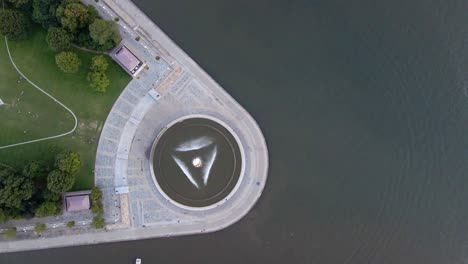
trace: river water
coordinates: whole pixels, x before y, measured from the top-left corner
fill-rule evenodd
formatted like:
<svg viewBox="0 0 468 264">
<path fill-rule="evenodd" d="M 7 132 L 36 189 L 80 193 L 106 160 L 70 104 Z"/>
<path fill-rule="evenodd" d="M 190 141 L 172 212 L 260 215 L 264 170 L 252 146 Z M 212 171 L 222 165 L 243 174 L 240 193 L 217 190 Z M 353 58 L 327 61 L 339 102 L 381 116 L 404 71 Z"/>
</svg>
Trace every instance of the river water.
<svg viewBox="0 0 468 264">
<path fill-rule="evenodd" d="M 130 264 L 140 256 L 144 263 L 344 263 L 409 263 L 466 263 L 468 259 L 468 99 L 467 66 L 468 2 L 463 0 L 428 1 L 422 0 L 365 1 L 311 0 L 137 0 L 137 4 L 257 119 L 267 139 L 271 159 L 269 179 L 265 192 L 253 210 L 240 222 L 223 231 L 206 235 L 128 242 L 1 255 L 0 263 Z"/>
</svg>

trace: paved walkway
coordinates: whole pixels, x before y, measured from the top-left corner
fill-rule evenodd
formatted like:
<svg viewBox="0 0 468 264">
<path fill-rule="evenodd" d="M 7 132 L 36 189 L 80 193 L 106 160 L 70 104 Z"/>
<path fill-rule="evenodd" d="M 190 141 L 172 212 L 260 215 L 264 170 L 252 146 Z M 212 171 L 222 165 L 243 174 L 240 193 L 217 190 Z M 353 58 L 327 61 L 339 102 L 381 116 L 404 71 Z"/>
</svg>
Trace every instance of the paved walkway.
<svg viewBox="0 0 468 264">
<path fill-rule="evenodd" d="M 48 238 L 42 243 L 34 243 L 34 240 L 14 241 L 1 244 L 0 251 L 14 251 L 84 244 L 211 232 L 222 229 L 236 222 L 248 213 L 260 196 L 267 180 L 268 162 L 268 154 L 264 138 L 255 120 L 205 72 L 131 2 L 127 0 L 102 0 L 97 3 L 93 0 L 86 0 L 85 3 L 96 6 L 101 15 L 108 19 L 118 16 L 124 44 L 149 66 L 136 78 L 130 82 L 115 103 L 105 123 L 99 142 L 96 159 L 95 176 L 96 185 L 102 188 L 106 221 L 108 225 L 108 232 Z M 243 175 L 236 192 L 221 205 L 207 210 L 197 211 L 183 209 L 164 199 L 157 189 L 151 176 L 149 164 L 149 158 L 151 146 L 156 136 L 167 124 L 176 119 L 188 115 L 208 115 L 220 120 L 227 125 L 238 138 L 243 156 Z M 134 40 L 139 35 L 140 41 Z"/>
</svg>

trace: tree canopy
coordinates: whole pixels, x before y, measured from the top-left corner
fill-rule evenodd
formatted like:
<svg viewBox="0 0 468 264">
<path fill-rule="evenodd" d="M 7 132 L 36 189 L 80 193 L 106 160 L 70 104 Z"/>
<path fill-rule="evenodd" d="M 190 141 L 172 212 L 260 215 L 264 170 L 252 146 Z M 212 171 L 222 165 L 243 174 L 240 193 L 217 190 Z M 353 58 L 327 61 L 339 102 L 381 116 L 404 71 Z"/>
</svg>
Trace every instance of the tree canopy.
<svg viewBox="0 0 468 264">
<path fill-rule="evenodd" d="M 34 192 L 34 187 L 32 179 L 24 176 L 17 172 L 14 168 L 4 165 L 0 165 L 0 205 L 2 208 L 21 209 L 24 207 L 24 202 L 31 198 Z"/>
<path fill-rule="evenodd" d="M 51 192 L 59 194 L 63 193 L 71 189 L 75 181 L 75 177 L 78 173 L 80 169 L 81 165 L 80 158 L 78 154 L 70 151 L 66 151 L 57 155 L 55 163 L 56 169 L 49 173 L 47 180 L 47 187 Z"/>
<path fill-rule="evenodd" d="M 110 83 L 110 81 L 105 73 L 97 71 L 98 72 L 89 72 L 87 78 L 90 83 L 90 87 L 94 89 L 95 91 L 100 92 L 105 92 Z"/>
<path fill-rule="evenodd" d="M 58 214 L 60 210 L 56 203 L 50 202 L 44 202 L 36 211 L 35 216 L 38 217 L 44 217 L 56 215 Z"/>
<path fill-rule="evenodd" d="M 8 0 L 8 2 L 12 3 L 14 6 L 18 8 L 30 2 L 30 0 Z"/>
<path fill-rule="evenodd" d="M 79 68 L 81 65 L 81 61 L 75 53 L 71 52 L 61 52 L 55 56 L 56 63 L 59 68 L 64 72 L 67 73 L 74 73 L 78 72 Z"/>
<path fill-rule="evenodd" d="M 48 30 L 47 37 L 46 39 L 49 47 L 53 50 L 56 51 L 65 51 L 70 49 L 71 47 L 72 42 L 73 38 L 71 34 L 66 31 L 65 29 L 57 27 L 50 27 Z"/>
<path fill-rule="evenodd" d="M 75 181 L 75 175 L 68 174 L 56 169 L 49 173 L 49 174 L 47 178 L 47 188 L 52 192 L 59 194 L 66 192 L 72 188 Z"/>
<path fill-rule="evenodd" d="M 73 33 L 75 33 L 79 28 L 83 28 L 87 25 L 86 23 L 88 20 L 88 13 L 87 9 L 83 4 L 78 1 L 63 1 L 59 6 L 56 11 L 56 15 L 63 27 Z"/>
<path fill-rule="evenodd" d="M 111 41 L 115 44 L 114 45 L 120 42 L 121 38 L 118 28 L 118 27 L 115 21 L 111 21 L 100 19 L 95 19 L 93 23 L 89 25 L 89 30 L 91 38 L 96 42 L 101 45 L 104 45 L 110 41 Z"/>
<path fill-rule="evenodd" d="M 30 26 L 28 18 L 24 14 L 19 11 L 10 9 L 2 9 L 0 12 L 0 33 L 5 36 L 7 36 L 9 40 L 21 40 L 27 37 Z"/>
<path fill-rule="evenodd" d="M 109 65 L 106 58 L 102 55 L 97 55 L 99 56 L 95 56 L 92 58 L 91 67 L 90 66 L 91 71 L 95 71 L 104 72 L 106 71 Z"/>
<path fill-rule="evenodd" d="M 58 7 L 56 11 L 56 16 L 64 28 L 68 30 L 72 33 L 76 33 L 78 29 L 86 28 L 90 24 L 98 17 L 98 13 L 94 7 L 89 7 L 84 5 L 78 0 L 64 0 Z"/>
<path fill-rule="evenodd" d="M 44 28 L 48 28 L 50 26 L 57 26 L 58 22 L 56 16 L 56 10 L 59 4 L 59 0 L 33 0 L 32 7 L 32 20 L 37 23 L 41 24 Z"/>
<path fill-rule="evenodd" d="M 79 172 L 81 165 L 81 163 L 80 156 L 76 153 L 69 151 L 59 153 L 56 157 L 55 165 L 61 172 L 75 176 Z"/>
<path fill-rule="evenodd" d="M 32 161 L 30 162 L 24 166 L 22 172 L 23 176 L 33 179 L 41 178 L 45 178 L 47 175 L 47 166 L 41 161 Z"/>
</svg>

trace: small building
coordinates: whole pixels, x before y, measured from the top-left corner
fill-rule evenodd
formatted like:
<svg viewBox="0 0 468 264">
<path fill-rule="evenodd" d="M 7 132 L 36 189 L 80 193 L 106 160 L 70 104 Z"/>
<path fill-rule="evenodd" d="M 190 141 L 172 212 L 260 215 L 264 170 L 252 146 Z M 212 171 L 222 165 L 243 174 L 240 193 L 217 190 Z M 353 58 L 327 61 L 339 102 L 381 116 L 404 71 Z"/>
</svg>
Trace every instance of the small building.
<svg viewBox="0 0 468 264">
<path fill-rule="evenodd" d="M 90 195 L 91 191 L 82 191 L 78 192 L 69 192 L 64 194 L 64 208 L 66 212 L 73 212 L 78 211 L 89 210 L 91 205 L 90 202 Z"/>
<path fill-rule="evenodd" d="M 124 45 L 118 47 L 113 54 L 114 59 L 131 75 L 134 77 L 143 69 L 144 63 L 137 57 Z"/>
</svg>

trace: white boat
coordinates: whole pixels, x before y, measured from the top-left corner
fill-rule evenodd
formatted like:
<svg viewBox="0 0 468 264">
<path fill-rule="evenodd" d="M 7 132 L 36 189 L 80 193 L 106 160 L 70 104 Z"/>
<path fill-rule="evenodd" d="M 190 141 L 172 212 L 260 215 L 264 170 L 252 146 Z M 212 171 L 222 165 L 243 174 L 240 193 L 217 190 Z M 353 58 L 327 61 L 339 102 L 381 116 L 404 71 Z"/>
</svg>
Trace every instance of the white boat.
<svg viewBox="0 0 468 264">
<path fill-rule="evenodd" d="M 135 262 L 135 264 L 141 264 L 142 262 L 143 261 L 139 258 L 137 258 Z"/>
</svg>

